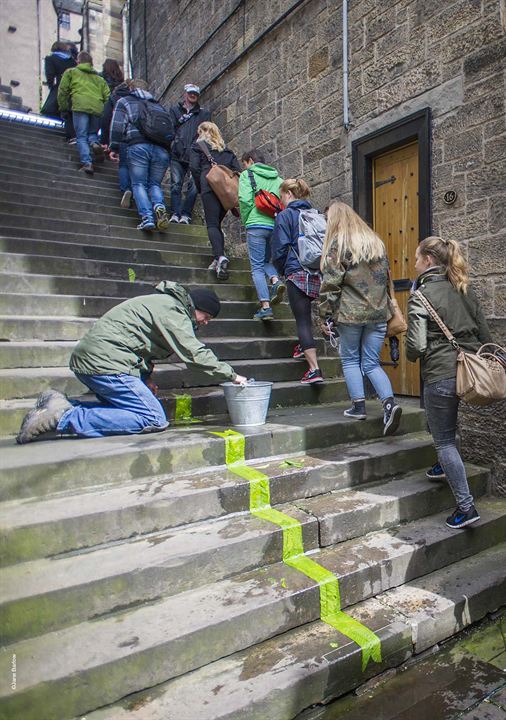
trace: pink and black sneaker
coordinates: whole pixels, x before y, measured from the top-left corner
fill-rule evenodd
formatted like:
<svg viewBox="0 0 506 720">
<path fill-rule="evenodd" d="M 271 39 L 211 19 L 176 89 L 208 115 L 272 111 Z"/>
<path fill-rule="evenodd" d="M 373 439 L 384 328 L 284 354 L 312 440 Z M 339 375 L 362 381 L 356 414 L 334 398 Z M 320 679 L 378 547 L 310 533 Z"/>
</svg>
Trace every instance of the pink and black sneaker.
<svg viewBox="0 0 506 720">
<path fill-rule="evenodd" d="M 324 382 L 321 370 L 318 368 L 313 370 L 308 369 L 302 378 L 300 382 L 303 384 L 311 384 L 322 383 Z"/>
<path fill-rule="evenodd" d="M 304 351 L 303 350 L 300 344 L 296 344 L 294 348 L 292 356 L 293 359 L 305 359 Z"/>
</svg>

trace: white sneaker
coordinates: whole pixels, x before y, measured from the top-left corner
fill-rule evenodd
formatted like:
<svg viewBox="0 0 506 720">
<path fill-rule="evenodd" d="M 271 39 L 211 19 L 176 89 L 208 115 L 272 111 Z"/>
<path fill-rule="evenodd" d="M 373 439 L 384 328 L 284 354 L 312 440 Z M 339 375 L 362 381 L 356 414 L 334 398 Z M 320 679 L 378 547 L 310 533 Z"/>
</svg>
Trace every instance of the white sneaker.
<svg viewBox="0 0 506 720">
<path fill-rule="evenodd" d="M 213 259 L 213 260 L 207 269 L 210 271 L 215 271 L 217 268 L 218 261 L 217 259 Z"/>
<path fill-rule="evenodd" d="M 229 263 L 229 259 L 225 256 L 221 256 L 218 260 L 216 267 L 216 275 L 219 280 L 227 280 L 229 276 L 228 267 Z"/>
<path fill-rule="evenodd" d="M 126 190 L 123 194 L 120 204 L 120 208 L 126 209 L 130 208 L 131 204 L 132 196 L 132 191 L 130 190 Z"/>
<path fill-rule="evenodd" d="M 191 219 L 190 217 L 186 215 L 182 215 L 179 219 L 179 224 L 184 224 L 188 225 L 191 224 Z"/>
<path fill-rule="evenodd" d="M 169 220 L 170 223 L 179 223 L 179 216 L 176 214 L 172 214 Z"/>
</svg>

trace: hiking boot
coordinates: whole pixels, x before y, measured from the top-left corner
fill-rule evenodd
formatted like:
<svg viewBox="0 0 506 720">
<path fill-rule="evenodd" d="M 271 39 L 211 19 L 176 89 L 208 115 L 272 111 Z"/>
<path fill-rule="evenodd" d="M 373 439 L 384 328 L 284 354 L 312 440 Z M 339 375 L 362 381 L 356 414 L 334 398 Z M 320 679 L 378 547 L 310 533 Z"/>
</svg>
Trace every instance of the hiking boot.
<svg viewBox="0 0 506 720">
<path fill-rule="evenodd" d="M 465 527 L 481 519 L 474 505 L 467 511 L 463 511 L 458 508 L 446 519 L 446 525 L 453 529 L 457 529 Z"/>
<path fill-rule="evenodd" d="M 366 413 L 365 400 L 358 400 L 356 401 L 352 401 L 352 407 L 344 411 L 343 414 L 344 416 L 360 420 L 365 420 L 367 416 Z"/>
<path fill-rule="evenodd" d="M 17 444 L 25 444 L 50 433 L 52 434 L 56 429 L 59 421 L 65 412 L 73 407 L 65 397 L 61 398 L 59 393 L 55 392 L 47 401 L 43 407 L 37 407 L 26 414 L 24 418 L 19 432 L 16 438 Z"/>
<path fill-rule="evenodd" d="M 165 208 L 162 204 L 154 208 L 155 215 L 156 221 L 156 226 L 158 230 L 163 230 L 168 228 L 169 224 L 169 219 Z"/>
<path fill-rule="evenodd" d="M 300 382 L 303 384 L 311 384 L 322 383 L 324 382 L 321 370 L 318 368 L 313 370 L 309 369 L 306 372 L 303 376 Z"/>
<path fill-rule="evenodd" d="M 293 359 L 297 359 L 297 360 L 301 359 L 305 359 L 305 355 L 303 350 L 300 344 L 296 344 L 294 348 L 292 356 Z"/>
<path fill-rule="evenodd" d="M 229 262 L 228 258 L 226 256 L 222 256 L 218 259 L 216 269 L 216 273 L 218 280 L 228 280 L 229 276 L 228 268 Z"/>
<path fill-rule="evenodd" d="M 45 407 L 52 401 L 58 399 L 62 402 L 69 402 L 67 396 L 63 393 L 57 390 L 51 388 L 44 391 L 38 395 L 35 405 L 35 408 L 38 409 Z"/>
<path fill-rule="evenodd" d="M 431 480 L 442 480 L 446 478 L 446 473 L 438 461 L 426 472 L 426 477 Z"/>
<path fill-rule="evenodd" d="M 179 223 L 179 217 L 176 213 L 172 214 L 169 220 L 170 223 Z"/>
<path fill-rule="evenodd" d="M 156 227 L 154 221 L 149 218 L 143 218 L 142 220 L 137 227 L 138 230 L 151 231 L 155 230 Z"/>
<path fill-rule="evenodd" d="M 120 207 L 124 209 L 127 209 L 131 207 L 132 201 L 132 191 L 130 190 L 125 190 L 122 196 L 121 202 L 120 203 Z"/>
<path fill-rule="evenodd" d="M 384 424 L 383 435 L 388 436 L 393 435 L 397 430 L 399 426 L 402 413 L 402 408 L 395 404 L 394 398 L 390 397 L 383 401 L 384 415 Z"/>
<path fill-rule="evenodd" d="M 83 164 L 80 168 L 81 172 L 82 171 L 88 175 L 93 175 L 94 173 L 94 169 L 93 164 L 89 163 L 87 164 Z"/>
<path fill-rule="evenodd" d="M 272 309 L 269 307 L 265 307 L 267 308 L 262 308 L 260 309 L 254 314 L 253 319 L 266 321 L 273 320 L 274 318 Z"/>
<path fill-rule="evenodd" d="M 98 143 L 93 143 L 91 144 L 91 148 L 94 158 L 95 162 L 102 163 L 103 163 L 105 159 L 105 155 L 103 147 Z"/>
<path fill-rule="evenodd" d="M 188 216 L 183 214 L 179 219 L 179 224 L 183 224 L 187 225 L 191 224 L 191 217 Z"/>
<path fill-rule="evenodd" d="M 270 301 L 271 305 L 275 305 L 281 303 L 283 299 L 286 289 L 286 285 L 281 281 L 279 280 L 271 286 L 270 291 Z"/>
</svg>

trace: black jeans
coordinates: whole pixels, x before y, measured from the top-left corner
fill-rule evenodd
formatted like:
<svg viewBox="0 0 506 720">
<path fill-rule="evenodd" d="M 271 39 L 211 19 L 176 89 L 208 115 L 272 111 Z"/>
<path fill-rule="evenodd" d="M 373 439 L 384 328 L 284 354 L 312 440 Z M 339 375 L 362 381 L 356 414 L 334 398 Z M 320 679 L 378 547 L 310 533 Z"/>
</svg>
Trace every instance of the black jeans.
<svg viewBox="0 0 506 720">
<path fill-rule="evenodd" d="M 213 255 L 217 259 L 224 254 L 224 236 L 221 228 L 221 224 L 226 214 L 226 212 L 214 192 L 204 192 L 201 197 L 203 206 L 209 240 L 212 247 Z"/>
<path fill-rule="evenodd" d="M 312 331 L 311 305 L 313 300 L 301 290 L 292 282 L 286 282 L 289 303 L 296 322 L 298 338 L 301 346 L 303 350 L 315 348 L 315 343 Z"/>
</svg>

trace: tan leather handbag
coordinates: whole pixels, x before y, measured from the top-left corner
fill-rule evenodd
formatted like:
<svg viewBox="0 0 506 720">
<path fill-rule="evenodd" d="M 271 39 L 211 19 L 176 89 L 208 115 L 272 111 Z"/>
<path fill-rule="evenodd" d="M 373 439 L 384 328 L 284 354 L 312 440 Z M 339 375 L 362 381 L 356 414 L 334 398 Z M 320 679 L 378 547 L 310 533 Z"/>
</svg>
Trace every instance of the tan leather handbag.
<svg viewBox="0 0 506 720">
<path fill-rule="evenodd" d="M 219 200 L 224 209 L 228 211 L 238 206 L 239 202 L 238 195 L 239 173 L 223 165 L 217 164 L 204 141 L 198 141 L 198 143 L 211 165 L 211 168 L 206 177 L 207 181 Z"/>
<path fill-rule="evenodd" d="M 490 343 L 481 346 L 476 353 L 466 352 L 460 347 L 455 338 L 426 297 L 418 290 L 414 293 L 420 300 L 432 318 L 438 325 L 447 339 L 457 352 L 456 391 L 458 397 L 471 405 L 484 406 L 506 399 L 506 369 L 504 365 L 506 354 L 506 349 L 498 345 Z"/>
<path fill-rule="evenodd" d="M 391 274 L 389 269 L 388 274 L 387 301 L 389 310 L 391 314 L 391 318 L 387 322 L 387 326 L 386 337 L 392 337 L 407 332 L 407 323 L 395 297 L 395 292 Z"/>
</svg>

